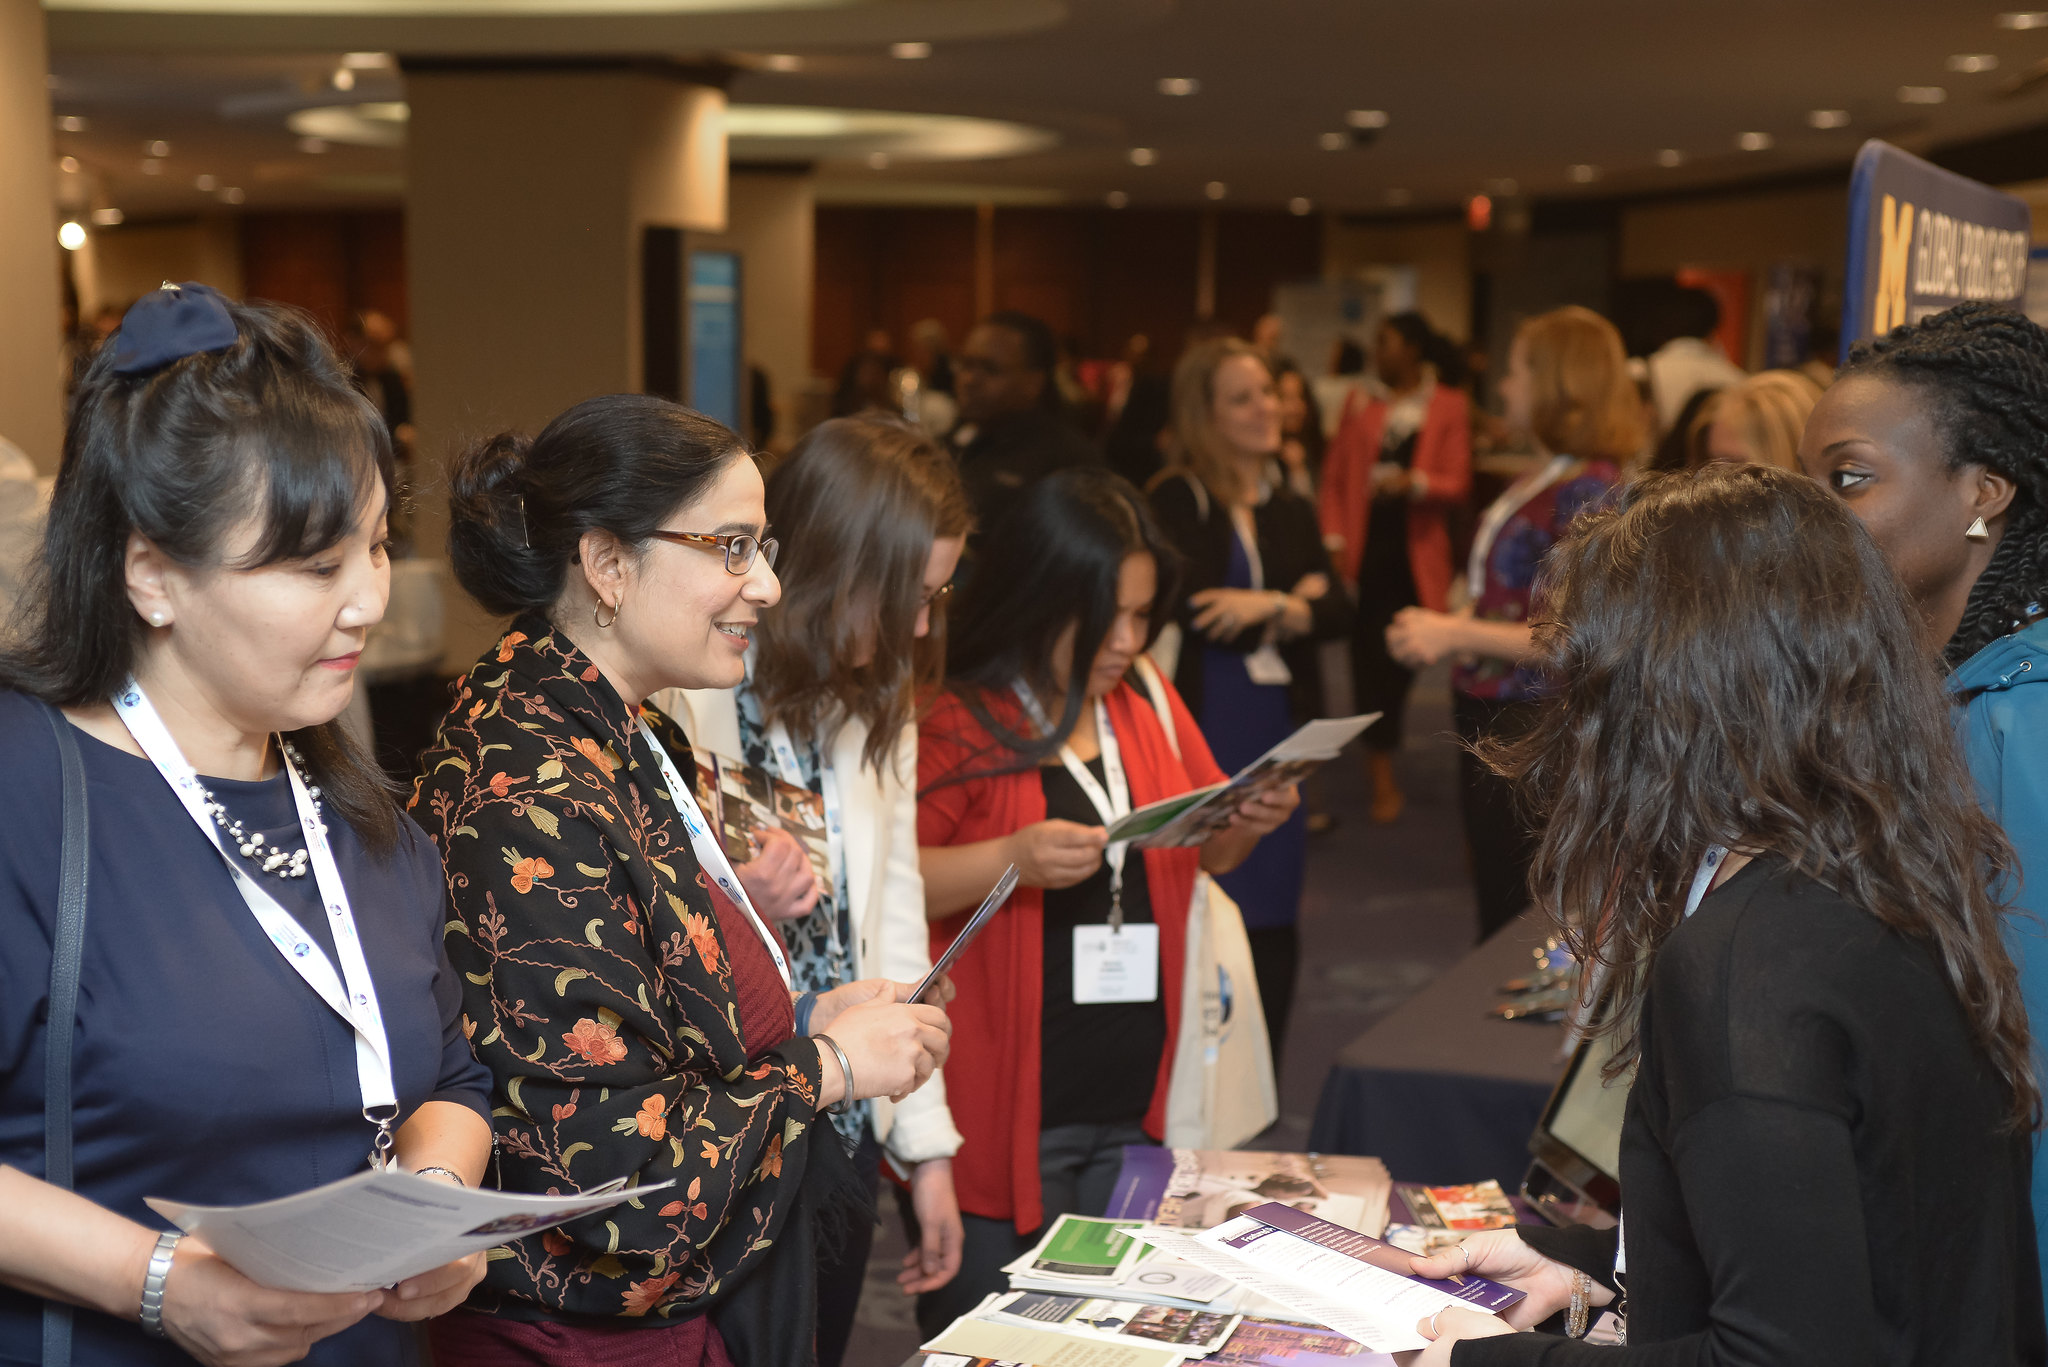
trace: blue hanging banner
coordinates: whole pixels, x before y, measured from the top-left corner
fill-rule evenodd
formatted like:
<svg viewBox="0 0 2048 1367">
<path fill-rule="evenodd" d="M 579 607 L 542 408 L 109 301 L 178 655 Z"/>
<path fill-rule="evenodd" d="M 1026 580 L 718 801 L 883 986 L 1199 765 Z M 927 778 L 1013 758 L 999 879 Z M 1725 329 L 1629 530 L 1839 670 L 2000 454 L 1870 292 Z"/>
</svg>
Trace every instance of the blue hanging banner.
<svg viewBox="0 0 2048 1367">
<path fill-rule="evenodd" d="M 1854 163 L 1849 198 L 1849 231 L 1841 346 L 1844 359 L 1851 345 L 1966 301 L 1986 301 L 2020 309 L 2026 296 L 2032 213 L 2025 201 L 1938 167 L 1875 138 L 1864 143 Z"/>
<path fill-rule="evenodd" d="M 689 405 L 740 433 L 745 430 L 742 424 L 745 369 L 741 321 L 741 264 L 739 254 L 729 251 L 693 250 L 689 256 L 688 307 Z"/>
</svg>

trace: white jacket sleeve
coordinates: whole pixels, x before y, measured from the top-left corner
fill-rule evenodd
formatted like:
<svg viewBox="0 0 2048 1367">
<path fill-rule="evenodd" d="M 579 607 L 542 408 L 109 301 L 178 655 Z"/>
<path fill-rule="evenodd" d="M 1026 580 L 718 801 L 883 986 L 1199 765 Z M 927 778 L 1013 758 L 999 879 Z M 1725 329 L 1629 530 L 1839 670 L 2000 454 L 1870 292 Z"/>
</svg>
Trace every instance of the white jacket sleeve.
<svg viewBox="0 0 2048 1367">
<path fill-rule="evenodd" d="M 882 786 L 889 809 L 885 817 L 888 839 L 880 934 L 874 963 L 863 966 L 864 973 L 916 984 L 931 968 L 924 890 L 918 855 L 915 783 L 918 763 L 916 726 L 905 726 Z M 905 1165 L 954 1155 L 962 1141 L 948 1110 L 942 1069 L 912 1095 L 891 1108 L 885 1098 L 876 1102 L 876 1129 L 889 1153 Z"/>
</svg>

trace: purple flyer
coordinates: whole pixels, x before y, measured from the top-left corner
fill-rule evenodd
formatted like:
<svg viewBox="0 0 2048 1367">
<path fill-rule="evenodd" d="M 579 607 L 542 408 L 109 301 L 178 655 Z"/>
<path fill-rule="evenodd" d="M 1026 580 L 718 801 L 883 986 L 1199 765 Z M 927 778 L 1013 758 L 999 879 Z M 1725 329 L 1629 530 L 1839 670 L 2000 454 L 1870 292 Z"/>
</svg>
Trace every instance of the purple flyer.
<svg viewBox="0 0 2048 1367">
<path fill-rule="evenodd" d="M 1472 1304 L 1477 1309 L 1497 1314 L 1525 1298 L 1523 1292 L 1478 1276 L 1462 1275 L 1443 1280 L 1415 1276 L 1409 1270 L 1414 1255 L 1395 1246 L 1275 1201 L 1246 1210 L 1245 1216 L 1348 1257 L 1361 1261 Z M 1242 1238 L 1248 1242 L 1262 1235 L 1254 1230 Z"/>
<path fill-rule="evenodd" d="M 1151 1221 L 1157 1217 L 1162 1202 L 1166 1196 L 1175 1165 L 1175 1150 L 1151 1145 L 1126 1145 L 1123 1151 L 1123 1163 L 1105 1215 L 1112 1219 Z"/>
</svg>

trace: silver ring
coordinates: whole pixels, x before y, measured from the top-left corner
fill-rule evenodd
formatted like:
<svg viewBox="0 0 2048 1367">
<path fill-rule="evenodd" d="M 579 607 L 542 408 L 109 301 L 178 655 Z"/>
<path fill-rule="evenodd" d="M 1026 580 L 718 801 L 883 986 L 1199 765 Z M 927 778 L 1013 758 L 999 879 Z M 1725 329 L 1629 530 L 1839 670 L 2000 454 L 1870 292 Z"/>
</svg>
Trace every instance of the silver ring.
<svg viewBox="0 0 2048 1367">
<path fill-rule="evenodd" d="M 1436 1339 L 1441 1335 L 1438 1321 L 1445 1307 L 1440 1307 L 1430 1318 L 1430 1330 L 1431 1338 Z"/>
<path fill-rule="evenodd" d="M 1470 1256 L 1469 1249 L 1462 1241 L 1456 1246 L 1463 1260 L 1461 1266 L 1461 1270 L 1469 1270 L 1471 1260 Z"/>
</svg>

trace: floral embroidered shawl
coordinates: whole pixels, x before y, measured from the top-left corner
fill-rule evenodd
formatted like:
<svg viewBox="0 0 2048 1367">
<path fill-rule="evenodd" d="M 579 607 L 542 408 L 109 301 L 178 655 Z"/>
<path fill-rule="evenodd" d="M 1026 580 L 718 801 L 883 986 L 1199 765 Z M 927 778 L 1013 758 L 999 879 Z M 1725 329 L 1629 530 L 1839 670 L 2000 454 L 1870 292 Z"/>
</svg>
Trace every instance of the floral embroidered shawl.
<svg viewBox="0 0 2048 1367">
<path fill-rule="evenodd" d="M 669 1190 L 495 1249 L 471 1307 L 526 1318 L 559 1314 L 679 1320 L 704 1310 L 768 1257 L 797 1199 L 814 1122 L 820 1068 L 814 1045 L 799 1038 L 747 1062 L 727 955 L 706 882 L 635 716 L 589 659 L 542 618 L 525 616 L 467 674 L 416 779 L 410 810 L 441 851 L 454 910 L 445 941 L 465 988 L 463 1028 L 492 1075 L 497 1179 L 506 1190 L 549 1192 L 587 1188 L 630 1173 L 632 1186 L 675 1179 Z M 682 773 L 692 764 L 680 729 L 652 709 L 645 714 Z"/>
</svg>

